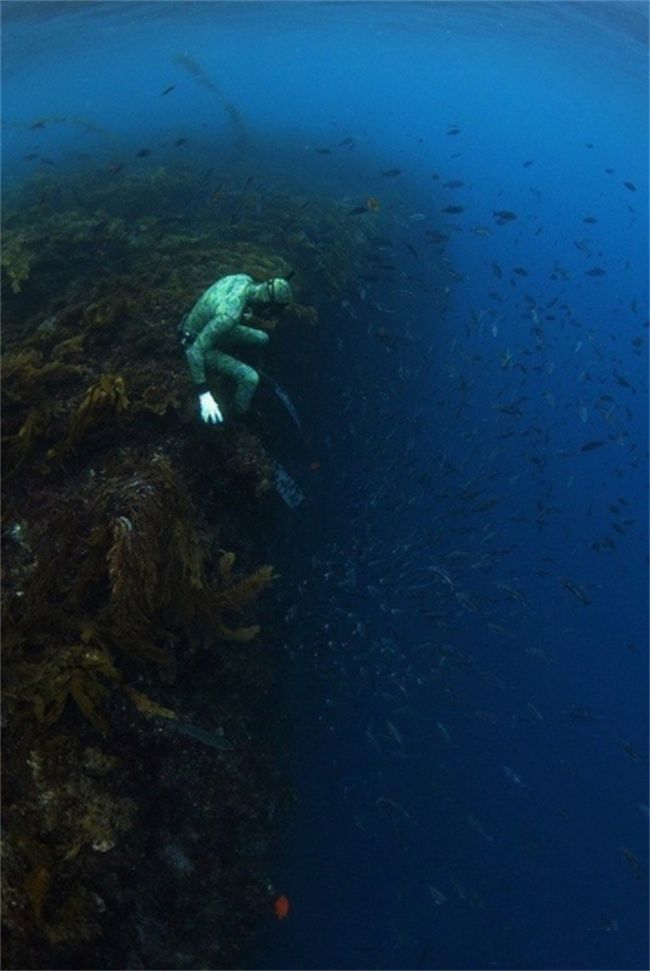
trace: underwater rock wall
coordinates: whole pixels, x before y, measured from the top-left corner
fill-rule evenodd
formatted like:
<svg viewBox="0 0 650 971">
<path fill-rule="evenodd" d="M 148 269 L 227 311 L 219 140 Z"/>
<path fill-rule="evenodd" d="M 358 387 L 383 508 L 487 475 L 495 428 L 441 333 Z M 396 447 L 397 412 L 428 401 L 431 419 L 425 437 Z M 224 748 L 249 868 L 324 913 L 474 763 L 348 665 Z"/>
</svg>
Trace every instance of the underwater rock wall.
<svg viewBox="0 0 650 971">
<path fill-rule="evenodd" d="M 294 582 L 270 566 L 279 556 L 292 514 L 274 491 L 275 452 L 284 446 L 268 400 L 259 395 L 245 421 L 231 417 L 229 386 L 215 386 L 228 420 L 219 428 L 202 426 L 176 332 L 178 321 L 207 286 L 226 273 L 246 272 L 258 280 L 293 272 L 296 303 L 286 310 L 264 307 L 249 323 L 272 333 L 270 363 L 278 380 L 310 361 L 310 338 L 329 302 L 339 300 L 354 273 L 354 252 L 364 245 L 364 233 L 343 219 L 340 205 L 267 190 L 263 198 L 242 192 L 239 172 L 212 184 L 189 170 L 156 168 L 139 175 L 90 170 L 83 178 L 39 175 L 15 189 L 4 205 L 3 288 L 3 482 L 4 950 L 6 968 L 107 967 L 232 967 L 259 923 L 271 914 L 268 863 L 290 794 L 282 772 L 285 726 L 278 693 L 273 591 Z"/>
</svg>

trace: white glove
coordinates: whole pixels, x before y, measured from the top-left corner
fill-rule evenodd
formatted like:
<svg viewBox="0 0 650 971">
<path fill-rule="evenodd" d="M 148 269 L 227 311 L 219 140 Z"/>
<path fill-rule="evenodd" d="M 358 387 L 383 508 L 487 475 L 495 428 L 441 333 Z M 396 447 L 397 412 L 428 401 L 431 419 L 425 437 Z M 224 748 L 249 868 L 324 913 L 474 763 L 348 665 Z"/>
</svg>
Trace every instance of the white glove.
<svg viewBox="0 0 650 971">
<path fill-rule="evenodd" d="M 202 420 L 207 423 L 219 423 L 224 421 L 219 407 L 209 390 L 199 396 L 200 411 Z"/>
</svg>

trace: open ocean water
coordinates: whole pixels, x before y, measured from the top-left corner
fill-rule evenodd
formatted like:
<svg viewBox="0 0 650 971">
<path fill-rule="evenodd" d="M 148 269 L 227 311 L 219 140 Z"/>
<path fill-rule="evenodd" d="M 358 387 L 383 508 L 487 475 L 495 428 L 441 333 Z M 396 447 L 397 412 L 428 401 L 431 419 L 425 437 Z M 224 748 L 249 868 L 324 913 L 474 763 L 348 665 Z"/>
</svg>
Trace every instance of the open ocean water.
<svg viewBox="0 0 650 971">
<path fill-rule="evenodd" d="M 278 520 L 276 558 L 284 577 L 275 635 L 290 735 L 286 769 L 296 802 L 285 814 L 269 877 L 291 906 L 286 920 L 267 919 L 245 961 L 250 968 L 645 969 L 648 960 L 648 4 L 635 2 L 2 3 L 3 182 L 7 191 L 39 172 L 77 166 L 155 166 L 182 160 L 202 171 L 244 118 L 258 208 L 280 172 L 284 189 L 341 203 L 349 221 L 376 219 L 374 256 L 354 270 L 354 284 L 322 310 L 316 336 L 281 382 L 298 409 L 306 444 L 290 470 L 305 498 L 293 511 L 290 552 Z M 308 237 L 316 262 L 332 241 Z"/>
</svg>

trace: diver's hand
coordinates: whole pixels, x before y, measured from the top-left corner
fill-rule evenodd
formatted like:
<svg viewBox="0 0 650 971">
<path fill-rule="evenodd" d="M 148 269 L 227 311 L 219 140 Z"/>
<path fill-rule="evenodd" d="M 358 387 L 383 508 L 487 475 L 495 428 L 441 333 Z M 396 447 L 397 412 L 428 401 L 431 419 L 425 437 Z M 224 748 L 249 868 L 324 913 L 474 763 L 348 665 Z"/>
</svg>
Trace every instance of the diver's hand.
<svg viewBox="0 0 650 971">
<path fill-rule="evenodd" d="M 199 395 L 199 400 L 201 416 L 202 420 L 206 423 L 219 423 L 223 422 L 223 417 L 219 407 L 209 390 Z"/>
</svg>

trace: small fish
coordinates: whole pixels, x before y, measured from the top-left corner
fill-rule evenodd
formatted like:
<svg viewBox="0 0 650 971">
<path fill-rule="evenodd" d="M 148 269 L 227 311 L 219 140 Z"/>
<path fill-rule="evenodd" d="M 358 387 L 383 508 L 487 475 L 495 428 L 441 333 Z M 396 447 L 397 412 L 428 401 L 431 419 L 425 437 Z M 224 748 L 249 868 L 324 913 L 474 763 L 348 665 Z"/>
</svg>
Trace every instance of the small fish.
<svg viewBox="0 0 650 971">
<path fill-rule="evenodd" d="M 494 260 L 491 264 L 493 275 L 501 279 L 503 275 L 502 270 L 498 263 Z"/>
<path fill-rule="evenodd" d="M 191 724 L 177 722 L 169 725 L 171 729 L 187 737 L 192 738 L 212 748 L 222 751 L 231 751 L 235 746 L 220 732 L 213 732 Z"/>
<path fill-rule="evenodd" d="M 520 276 L 527 276 L 528 274 L 526 270 L 524 268 L 520 267 L 515 267 L 512 272 Z"/>
<path fill-rule="evenodd" d="M 328 155 L 332 154 L 331 150 L 327 148 L 322 148 L 318 149 L 315 149 L 316 154 L 324 155 Z"/>
<path fill-rule="evenodd" d="M 490 237 L 493 235 L 491 230 L 487 227 L 479 226 L 471 228 L 471 232 L 480 237 Z"/>
<path fill-rule="evenodd" d="M 582 603 L 586 605 L 592 604 L 591 602 L 586 596 L 582 588 L 568 577 L 562 575 L 559 579 L 563 586 L 577 599 Z"/>
<path fill-rule="evenodd" d="M 140 151 L 136 153 L 136 157 L 142 158 L 151 155 L 151 150 L 147 148 L 144 148 L 140 150 Z"/>
<path fill-rule="evenodd" d="M 604 172 L 608 174 L 614 174 L 615 172 L 616 171 L 612 168 L 608 168 L 604 169 Z"/>
<path fill-rule="evenodd" d="M 445 134 L 450 135 L 455 135 L 459 133 L 460 133 L 460 128 L 457 126 L 450 126 Z"/>
<path fill-rule="evenodd" d="M 517 214 L 511 211 L 505 210 L 501 210 L 499 211 L 493 211 L 493 214 L 497 220 L 503 223 L 518 219 Z"/>
<path fill-rule="evenodd" d="M 606 444 L 604 440 L 592 440 L 582 445 L 580 449 L 581 452 L 585 452 L 592 451 L 601 447 Z"/>
<path fill-rule="evenodd" d="M 398 803 L 394 800 L 388 797 L 380 796 L 375 803 L 376 808 L 390 816 L 395 818 L 399 815 L 407 819 L 411 818 L 410 814 Z"/>
<path fill-rule="evenodd" d="M 464 208 L 460 206 L 451 205 L 446 207 L 441 210 L 443 213 L 450 214 L 460 214 L 464 212 Z"/>
<path fill-rule="evenodd" d="M 290 907 L 290 902 L 286 895 L 282 894 L 274 900 L 274 914 L 277 920 L 287 919 Z"/>
<path fill-rule="evenodd" d="M 400 747 L 403 746 L 403 738 L 401 734 L 395 725 L 390 720 L 386 720 L 386 725 L 390 733 L 395 741 Z"/>
<path fill-rule="evenodd" d="M 625 847 L 620 847 L 619 850 L 623 858 L 631 868 L 634 874 L 636 880 L 641 879 L 642 872 L 641 865 L 638 859 L 632 851 Z"/>
<path fill-rule="evenodd" d="M 265 379 L 269 382 L 277 398 L 281 401 L 299 430 L 301 430 L 301 424 L 296 410 L 287 392 L 276 382 L 267 375 L 264 375 Z"/>
<path fill-rule="evenodd" d="M 174 146 L 177 147 L 181 146 L 187 142 L 187 138 L 183 137 L 176 139 L 173 143 Z"/>
<path fill-rule="evenodd" d="M 631 191 L 635 192 L 636 191 L 636 187 L 633 183 L 626 181 L 625 180 L 622 184 Z"/>
<path fill-rule="evenodd" d="M 355 139 L 352 137 L 347 137 L 338 143 L 338 147 L 342 147 L 351 146 L 355 144 Z"/>
<path fill-rule="evenodd" d="M 467 819 L 470 824 L 474 828 L 489 842 L 494 842 L 494 837 L 487 833 L 486 831 L 476 819 L 472 814 L 468 814 Z"/>
<path fill-rule="evenodd" d="M 121 163 L 114 163 L 110 162 L 112 163 L 108 163 L 107 168 L 110 174 L 117 174 L 121 171 L 123 167 Z"/>
<path fill-rule="evenodd" d="M 597 219 L 595 217 L 589 216 L 588 217 L 584 217 L 582 221 L 585 223 L 590 224 L 595 224 L 597 223 Z"/>
<path fill-rule="evenodd" d="M 39 159 L 42 164 L 47 164 L 45 165 L 53 166 L 55 165 L 54 161 L 48 158 L 44 157 L 40 157 Z"/>
<path fill-rule="evenodd" d="M 45 121 L 41 120 L 36 122 L 29 126 L 28 130 L 32 130 L 41 129 L 45 127 Z"/>
<path fill-rule="evenodd" d="M 597 720 L 597 716 L 595 716 L 590 708 L 586 706 L 573 706 L 572 708 L 564 711 L 563 714 L 567 715 L 572 721 L 588 721 Z"/>
<path fill-rule="evenodd" d="M 586 271 L 585 275 L 593 277 L 599 277 L 605 275 L 606 271 L 601 268 L 597 267 Z"/>
<path fill-rule="evenodd" d="M 356 207 L 348 212 L 345 217 L 346 218 L 367 213 L 369 210 L 367 205 L 366 205 Z"/>
<path fill-rule="evenodd" d="M 464 182 L 460 180 L 453 180 L 449 182 L 444 184 L 443 183 L 443 188 L 460 188 L 465 186 Z"/>
<path fill-rule="evenodd" d="M 172 84 L 163 91 L 160 96 L 161 97 L 165 96 L 175 89 L 176 85 Z"/>
<path fill-rule="evenodd" d="M 530 167 L 534 162 L 534 160 L 528 160 L 523 163 L 523 167 Z"/>
<path fill-rule="evenodd" d="M 642 756 L 638 753 L 630 743 L 624 743 L 622 746 L 623 750 L 632 762 L 640 763 L 644 761 Z"/>
<path fill-rule="evenodd" d="M 502 767 L 505 774 L 508 779 L 516 785 L 522 788 L 527 788 L 523 782 L 521 777 L 509 766 L 503 765 Z"/>
<path fill-rule="evenodd" d="M 430 895 L 437 906 L 442 906 L 447 902 L 447 898 L 445 894 L 433 885 L 429 885 L 428 888 Z"/>
<path fill-rule="evenodd" d="M 437 720 L 436 725 L 439 731 L 445 740 L 449 743 L 451 743 L 451 736 L 449 731 L 444 724 Z"/>
<path fill-rule="evenodd" d="M 510 600 L 514 602 L 517 601 L 530 605 L 530 601 L 526 595 L 521 590 L 504 583 L 497 583 L 497 587 L 505 592 Z"/>
<path fill-rule="evenodd" d="M 393 168 L 380 173 L 385 177 L 395 177 L 399 176 L 402 172 L 402 170 L 398 168 Z"/>
<path fill-rule="evenodd" d="M 22 157 L 24 161 L 25 160 L 35 160 L 39 158 L 38 153 L 34 152 L 32 152 Z"/>
<path fill-rule="evenodd" d="M 368 209 L 375 212 L 380 210 L 380 204 L 378 199 L 374 196 L 370 196 L 366 201 L 366 205 Z"/>
</svg>

